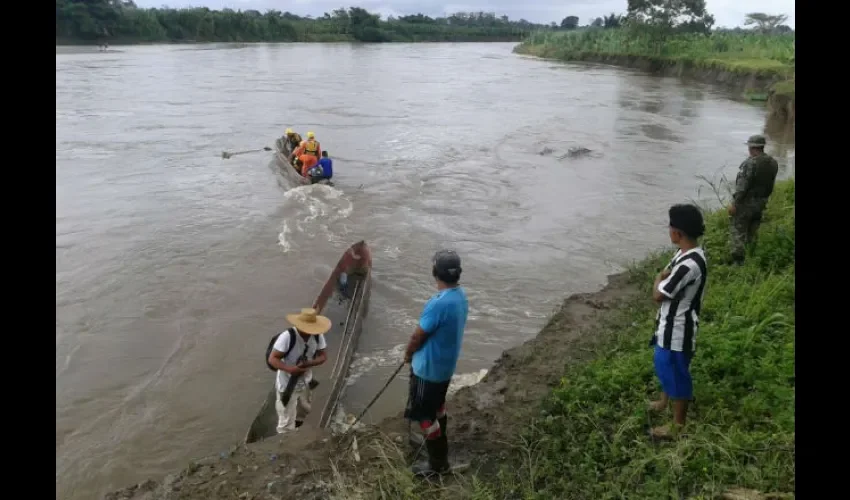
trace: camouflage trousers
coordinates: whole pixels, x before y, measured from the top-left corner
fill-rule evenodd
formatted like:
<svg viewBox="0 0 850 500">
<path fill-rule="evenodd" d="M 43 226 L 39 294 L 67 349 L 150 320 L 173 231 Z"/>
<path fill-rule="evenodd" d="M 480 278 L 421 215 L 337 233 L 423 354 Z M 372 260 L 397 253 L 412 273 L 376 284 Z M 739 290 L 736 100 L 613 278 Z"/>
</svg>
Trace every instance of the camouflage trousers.
<svg viewBox="0 0 850 500">
<path fill-rule="evenodd" d="M 762 215 L 766 204 L 766 200 L 758 200 L 738 204 L 735 215 L 731 216 L 730 233 L 730 238 L 731 256 L 734 261 L 743 261 L 746 254 L 746 246 L 755 242 L 758 230 L 762 220 Z"/>
</svg>

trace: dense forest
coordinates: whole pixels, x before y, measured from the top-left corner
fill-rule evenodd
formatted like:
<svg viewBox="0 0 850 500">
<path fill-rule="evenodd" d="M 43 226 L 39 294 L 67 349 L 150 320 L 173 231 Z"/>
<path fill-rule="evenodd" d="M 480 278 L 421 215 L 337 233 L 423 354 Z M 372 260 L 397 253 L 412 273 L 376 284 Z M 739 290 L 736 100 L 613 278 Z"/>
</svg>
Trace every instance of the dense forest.
<svg viewBox="0 0 850 500">
<path fill-rule="evenodd" d="M 149 9 L 137 7 L 133 1 L 115 0 L 56 0 L 56 44 L 93 43 L 220 42 L 361 41 L 365 42 L 416 41 L 507 41 L 520 40 L 532 32 L 557 27 L 554 23 L 547 25 L 535 24 L 525 20 L 513 21 L 504 16 L 483 12 L 454 14 L 444 17 L 433 18 L 420 14 L 384 19 L 359 7 L 341 8 L 316 18 L 272 10 L 262 13 L 255 10 L 236 11 L 229 9 L 219 11 L 202 8 L 175 9 L 171 8 Z"/>
</svg>

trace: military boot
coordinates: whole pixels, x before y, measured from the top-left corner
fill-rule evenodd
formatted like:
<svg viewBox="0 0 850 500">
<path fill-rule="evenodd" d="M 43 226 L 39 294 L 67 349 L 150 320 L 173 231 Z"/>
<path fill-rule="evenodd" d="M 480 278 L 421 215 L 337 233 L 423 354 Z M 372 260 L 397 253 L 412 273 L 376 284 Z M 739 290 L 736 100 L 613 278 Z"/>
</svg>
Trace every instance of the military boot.
<svg viewBox="0 0 850 500">
<path fill-rule="evenodd" d="M 418 462 L 412 466 L 412 471 L 415 475 L 425 477 L 442 474 L 450 471 L 450 465 L 448 461 L 448 442 L 445 435 L 441 434 L 438 438 L 430 440 L 426 440 L 426 446 L 428 454 L 428 460 Z"/>
</svg>

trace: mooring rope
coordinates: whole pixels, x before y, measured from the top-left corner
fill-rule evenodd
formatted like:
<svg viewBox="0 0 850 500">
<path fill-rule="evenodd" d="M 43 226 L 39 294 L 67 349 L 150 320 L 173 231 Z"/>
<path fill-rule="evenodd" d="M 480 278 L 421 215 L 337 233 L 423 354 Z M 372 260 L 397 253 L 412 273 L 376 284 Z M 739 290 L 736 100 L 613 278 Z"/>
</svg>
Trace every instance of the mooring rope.
<svg viewBox="0 0 850 500">
<path fill-rule="evenodd" d="M 360 421 L 365 414 L 371 407 L 379 398 L 398 374 L 405 365 L 407 363 L 402 362 L 396 369 L 393 373 L 389 378 L 383 387 L 363 410 L 361 413 L 350 426 L 349 430 L 353 429 L 356 424 Z"/>
</svg>

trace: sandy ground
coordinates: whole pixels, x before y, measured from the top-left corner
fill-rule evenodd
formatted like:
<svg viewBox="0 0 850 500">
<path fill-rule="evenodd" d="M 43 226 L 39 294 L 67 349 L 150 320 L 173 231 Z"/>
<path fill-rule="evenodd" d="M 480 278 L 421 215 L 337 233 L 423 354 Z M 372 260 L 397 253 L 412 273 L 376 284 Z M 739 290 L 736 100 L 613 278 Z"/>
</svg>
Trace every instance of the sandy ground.
<svg viewBox="0 0 850 500">
<path fill-rule="evenodd" d="M 479 384 L 460 389 L 449 402 L 448 436 L 453 460 L 457 463 L 470 463 L 467 473 L 474 470 L 479 474 L 492 472 L 509 451 L 504 443 L 514 442 L 547 393 L 558 383 L 566 365 L 592 356 L 592 346 L 599 341 L 600 323 L 606 312 L 635 297 L 638 291 L 636 286 L 629 284 L 627 273 L 609 276 L 609 284 L 599 292 L 571 296 L 535 338 L 505 352 Z M 394 442 L 407 449 L 407 424 L 400 414 L 380 422 L 379 426 L 362 429 L 343 436 L 332 436 L 329 431 L 303 428 L 284 445 L 277 438 L 250 445 L 238 444 L 222 454 L 198 460 L 185 469 L 158 481 L 151 480 L 105 495 L 108 500 L 129 499 L 139 500 L 168 499 L 248 499 L 252 500 L 292 498 L 303 500 L 331 498 L 334 483 L 345 482 L 346 475 L 364 474 L 364 468 L 381 460 L 378 449 L 368 444 L 375 441 Z M 355 463 L 351 449 L 355 435 L 360 462 Z"/>
</svg>

